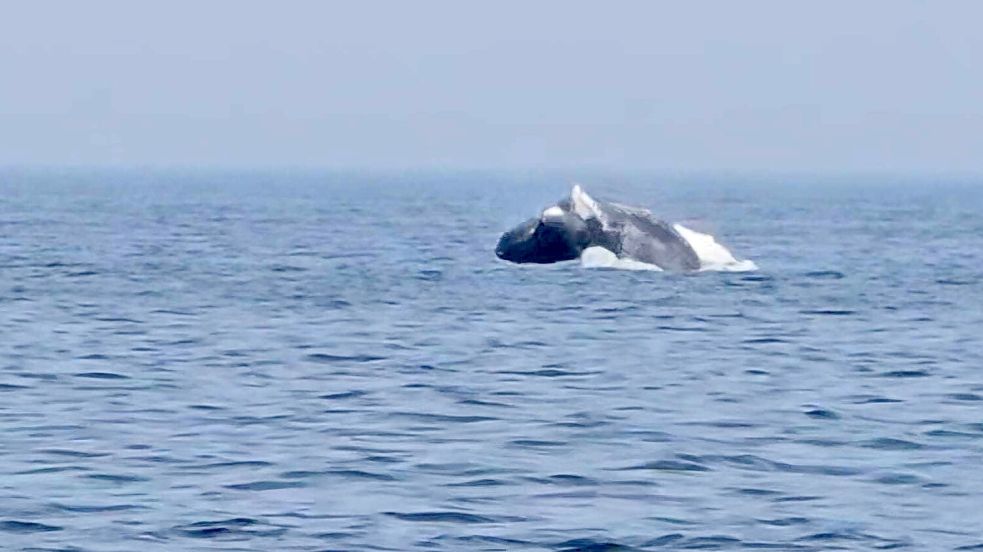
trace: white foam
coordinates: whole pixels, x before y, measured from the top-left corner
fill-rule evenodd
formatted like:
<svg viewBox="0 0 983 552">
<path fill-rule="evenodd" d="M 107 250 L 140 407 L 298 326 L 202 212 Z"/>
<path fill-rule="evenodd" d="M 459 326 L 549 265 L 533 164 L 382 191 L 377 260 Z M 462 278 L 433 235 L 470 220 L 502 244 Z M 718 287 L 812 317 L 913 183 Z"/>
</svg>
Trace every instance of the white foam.
<svg viewBox="0 0 983 552">
<path fill-rule="evenodd" d="M 701 266 L 701 271 L 723 271 L 738 272 L 753 271 L 758 269 L 757 265 L 751 260 L 737 260 L 730 251 L 716 241 L 712 235 L 700 233 L 690 229 L 680 224 L 674 224 L 674 229 L 688 242 L 699 258 Z"/>
<path fill-rule="evenodd" d="M 614 253 L 604 247 L 596 246 L 586 248 L 582 253 L 580 257 L 581 265 L 586 268 L 607 268 L 631 270 L 663 271 L 658 266 L 626 258 L 620 258 Z"/>
</svg>

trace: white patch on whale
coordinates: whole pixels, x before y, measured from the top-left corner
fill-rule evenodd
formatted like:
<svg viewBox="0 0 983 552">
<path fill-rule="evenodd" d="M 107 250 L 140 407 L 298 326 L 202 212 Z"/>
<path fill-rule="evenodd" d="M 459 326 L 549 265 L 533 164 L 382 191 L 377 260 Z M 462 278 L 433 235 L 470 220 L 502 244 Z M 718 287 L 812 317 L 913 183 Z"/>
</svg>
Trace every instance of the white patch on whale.
<svg viewBox="0 0 983 552">
<path fill-rule="evenodd" d="M 716 241 L 712 235 L 697 232 L 679 224 L 674 224 L 673 228 L 677 231 L 696 253 L 700 261 L 702 271 L 725 271 L 736 272 L 753 271 L 758 269 L 757 265 L 751 260 L 737 260 L 730 251 Z"/>
<path fill-rule="evenodd" d="M 565 212 L 558 206 L 553 206 L 543 211 L 541 218 L 562 218 Z"/>
<path fill-rule="evenodd" d="M 629 270 L 663 271 L 657 265 L 642 262 L 628 258 L 620 258 L 614 253 L 604 247 L 596 246 L 586 248 L 581 254 L 580 261 L 582 266 L 586 268 L 607 268 Z"/>
<path fill-rule="evenodd" d="M 595 200 L 584 191 L 579 184 L 575 184 L 572 189 L 571 194 L 571 201 L 572 207 L 575 213 L 584 219 L 595 218 L 599 220 L 606 226 L 606 221 L 602 214 L 601 210 Z"/>
</svg>

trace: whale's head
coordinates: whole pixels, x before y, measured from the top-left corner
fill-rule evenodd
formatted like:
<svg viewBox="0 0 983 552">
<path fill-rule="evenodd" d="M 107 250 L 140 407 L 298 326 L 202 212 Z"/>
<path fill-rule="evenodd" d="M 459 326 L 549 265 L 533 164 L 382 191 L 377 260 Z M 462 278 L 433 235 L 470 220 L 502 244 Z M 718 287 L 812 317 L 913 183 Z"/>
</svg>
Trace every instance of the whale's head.
<svg viewBox="0 0 983 552">
<path fill-rule="evenodd" d="M 503 234 L 500 239 L 496 248 L 496 255 L 504 260 L 516 263 L 551 263 L 577 259 L 583 250 L 590 245 L 590 231 L 585 220 L 571 208 L 570 202 L 565 201 L 543 211 L 539 217 L 530 219 Z"/>
</svg>

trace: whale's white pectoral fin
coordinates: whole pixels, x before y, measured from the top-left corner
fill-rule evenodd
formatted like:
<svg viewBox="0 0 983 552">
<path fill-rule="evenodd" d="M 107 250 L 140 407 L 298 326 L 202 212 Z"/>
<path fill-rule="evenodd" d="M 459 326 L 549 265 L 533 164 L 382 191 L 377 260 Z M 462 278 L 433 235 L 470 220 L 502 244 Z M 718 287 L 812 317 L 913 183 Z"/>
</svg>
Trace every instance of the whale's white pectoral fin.
<svg viewBox="0 0 983 552">
<path fill-rule="evenodd" d="M 725 247 L 716 241 L 712 235 L 695 231 L 679 223 L 672 226 L 690 246 L 698 256 L 701 266 L 701 270 L 735 271 L 739 272 L 757 270 L 757 265 L 751 260 L 739 260 Z"/>
<path fill-rule="evenodd" d="M 601 212 L 597 202 L 584 191 L 579 184 L 575 184 L 572 189 L 571 194 L 571 204 L 573 209 L 576 214 L 585 219 L 590 218 L 596 218 L 601 219 Z"/>
</svg>

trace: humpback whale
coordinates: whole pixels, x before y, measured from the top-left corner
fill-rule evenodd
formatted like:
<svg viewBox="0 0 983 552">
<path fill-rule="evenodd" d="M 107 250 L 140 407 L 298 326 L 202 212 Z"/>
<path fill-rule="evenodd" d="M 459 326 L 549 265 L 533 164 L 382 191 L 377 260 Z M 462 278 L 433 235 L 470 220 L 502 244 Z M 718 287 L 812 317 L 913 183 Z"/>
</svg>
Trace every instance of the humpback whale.
<svg viewBox="0 0 983 552">
<path fill-rule="evenodd" d="M 551 263 L 579 259 L 586 249 L 600 247 L 622 260 L 648 264 L 663 270 L 680 272 L 701 270 L 708 260 L 715 261 L 723 257 L 724 263 L 742 264 L 708 235 L 700 234 L 679 225 L 672 225 L 655 217 L 647 210 L 615 203 L 598 201 L 589 196 L 579 185 L 575 185 L 569 197 L 542 211 L 539 217 L 532 218 L 503 234 L 498 242 L 495 252 L 500 259 L 516 263 Z"/>
</svg>

